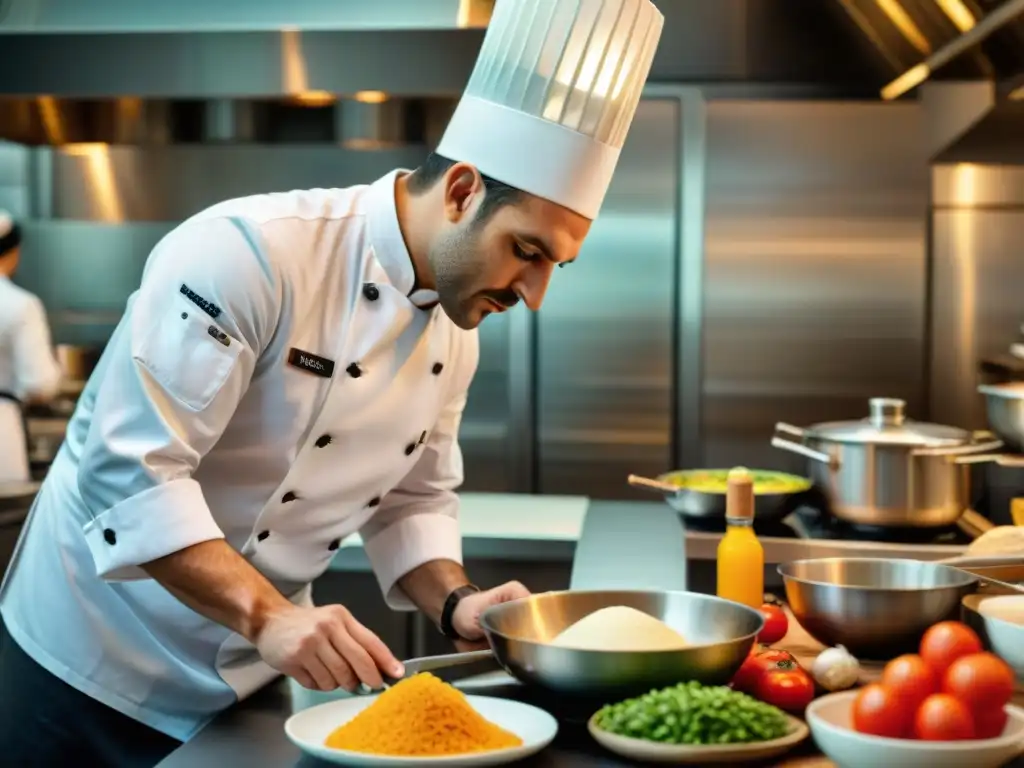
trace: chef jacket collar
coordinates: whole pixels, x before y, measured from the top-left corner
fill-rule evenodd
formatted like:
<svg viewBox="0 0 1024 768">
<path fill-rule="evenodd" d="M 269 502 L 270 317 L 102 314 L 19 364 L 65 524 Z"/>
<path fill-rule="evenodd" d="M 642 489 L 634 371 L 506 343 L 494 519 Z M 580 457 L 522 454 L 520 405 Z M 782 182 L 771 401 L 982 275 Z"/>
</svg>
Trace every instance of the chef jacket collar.
<svg viewBox="0 0 1024 768">
<path fill-rule="evenodd" d="M 429 309 L 438 302 L 438 294 L 432 290 L 418 289 L 414 291 L 415 273 L 412 260 L 400 229 L 395 198 L 395 186 L 398 176 L 409 172 L 398 168 L 370 185 L 368 197 L 369 230 L 371 242 L 375 255 L 387 274 L 392 285 L 406 295 L 413 304 L 422 309 Z"/>
</svg>

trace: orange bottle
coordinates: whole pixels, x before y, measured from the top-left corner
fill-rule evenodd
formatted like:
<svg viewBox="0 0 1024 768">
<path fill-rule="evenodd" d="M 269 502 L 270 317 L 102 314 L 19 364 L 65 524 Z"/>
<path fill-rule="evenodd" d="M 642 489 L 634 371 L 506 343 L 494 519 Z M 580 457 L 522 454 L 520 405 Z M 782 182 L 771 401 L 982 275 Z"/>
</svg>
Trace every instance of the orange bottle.
<svg viewBox="0 0 1024 768">
<path fill-rule="evenodd" d="M 753 523 L 755 511 L 753 479 L 748 471 L 742 468 L 737 468 L 730 471 L 727 482 L 726 509 L 726 532 L 717 549 L 717 593 L 719 597 L 741 603 L 756 609 L 762 607 L 764 596 L 764 549 L 753 530 Z"/>
</svg>

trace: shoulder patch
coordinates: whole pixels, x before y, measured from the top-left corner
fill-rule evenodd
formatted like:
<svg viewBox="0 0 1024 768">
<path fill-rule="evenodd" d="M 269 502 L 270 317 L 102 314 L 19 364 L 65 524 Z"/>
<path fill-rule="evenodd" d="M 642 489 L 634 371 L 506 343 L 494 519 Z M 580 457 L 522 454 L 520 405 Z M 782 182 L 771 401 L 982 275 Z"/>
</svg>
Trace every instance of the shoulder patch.
<svg viewBox="0 0 1024 768">
<path fill-rule="evenodd" d="M 180 293 L 211 317 L 215 319 L 219 317 L 222 311 L 217 305 L 203 298 L 190 289 L 186 284 L 182 284 L 180 288 Z"/>
</svg>

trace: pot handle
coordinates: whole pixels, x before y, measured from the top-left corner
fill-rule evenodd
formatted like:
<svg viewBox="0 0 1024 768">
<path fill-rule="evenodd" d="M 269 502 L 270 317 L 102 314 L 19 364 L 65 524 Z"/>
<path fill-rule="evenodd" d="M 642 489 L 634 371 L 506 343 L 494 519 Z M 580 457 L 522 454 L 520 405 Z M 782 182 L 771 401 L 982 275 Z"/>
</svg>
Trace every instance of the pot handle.
<svg viewBox="0 0 1024 768">
<path fill-rule="evenodd" d="M 806 446 L 774 435 L 771 442 L 771 446 L 797 454 L 818 462 L 828 465 L 833 471 L 839 469 L 839 464 L 838 459 L 827 453 L 815 450 Z"/>
<path fill-rule="evenodd" d="M 794 426 L 787 423 L 779 422 L 775 424 L 775 432 L 787 434 L 791 436 L 803 439 L 807 436 L 807 431 L 799 427 Z"/>
<path fill-rule="evenodd" d="M 634 474 L 630 474 L 627 479 L 628 484 L 635 487 L 671 495 L 678 495 L 681 489 L 678 487 L 661 481 L 640 476 Z"/>
<path fill-rule="evenodd" d="M 1014 456 L 997 453 L 982 453 L 980 454 L 971 454 L 953 457 L 950 459 L 956 464 L 968 464 L 995 463 L 1001 466 L 1011 468 L 1024 468 L 1024 457 Z"/>
<path fill-rule="evenodd" d="M 1003 447 L 1003 442 L 999 440 L 990 440 L 986 442 L 972 442 L 965 445 L 953 447 L 918 448 L 911 451 L 911 456 L 918 457 L 939 457 L 946 456 L 951 458 L 956 463 L 974 463 L 995 460 L 997 454 L 991 453 Z M 959 459 L 968 459 L 963 462 Z M 983 458 L 984 454 L 988 458 Z"/>
</svg>

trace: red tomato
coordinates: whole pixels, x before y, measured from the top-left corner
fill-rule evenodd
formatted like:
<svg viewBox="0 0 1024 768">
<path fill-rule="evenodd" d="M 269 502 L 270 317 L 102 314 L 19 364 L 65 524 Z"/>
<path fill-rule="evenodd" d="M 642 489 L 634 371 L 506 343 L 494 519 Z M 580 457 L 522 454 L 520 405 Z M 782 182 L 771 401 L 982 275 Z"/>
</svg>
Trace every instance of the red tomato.
<svg viewBox="0 0 1024 768">
<path fill-rule="evenodd" d="M 994 710 L 1001 711 L 1012 696 L 1015 686 L 1015 673 L 1004 661 L 993 654 L 988 652 L 969 655 L 957 659 L 948 669 L 943 680 L 942 691 L 954 696 L 967 706 L 974 715 Z"/>
<path fill-rule="evenodd" d="M 756 691 L 759 680 L 767 671 L 781 663 L 797 665 L 794 657 L 786 651 L 769 649 L 764 651 L 764 646 L 755 645 L 751 652 L 745 660 L 731 682 L 734 689 L 745 692 L 752 693 Z"/>
<path fill-rule="evenodd" d="M 853 729 L 861 733 L 890 738 L 904 738 L 911 732 L 914 710 L 897 696 L 896 692 L 881 684 L 875 683 L 862 687 L 853 704 Z"/>
<path fill-rule="evenodd" d="M 975 734 L 977 739 L 985 739 L 996 738 L 1002 735 L 1009 719 L 1004 707 L 999 709 L 985 709 L 974 714 Z"/>
<path fill-rule="evenodd" d="M 960 622 L 947 621 L 938 623 L 927 630 L 921 641 L 920 654 L 933 670 L 941 679 L 952 663 L 961 657 L 982 652 L 982 644 L 976 633 L 971 628 Z"/>
<path fill-rule="evenodd" d="M 782 608 L 776 605 L 764 604 L 760 610 L 765 620 L 765 624 L 758 636 L 758 641 L 762 643 L 769 644 L 777 642 L 783 639 L 786 635 L 788 631 L 788 620 L 786 615 Z"/>
<path fill-rule="evenodd" d="M 897 697 L 906 702 L 911 711 L 915 711 L 926 698 L 940 690 L 939 682 L 931 668 L 920 655 L 908 654 L 896 658 L 886 665 L 880 682 L 895 693 Z"/>
<path fill-rule="evenodd" d="M 791 662 L 795 665 L 799 666 L 794 656 L 790 653 L 786 651 L 778 649 L 766 649 L 758 654 L 758 658 L 767 663 Z"/>
<path fill-rule="evenodd" d="M 752 653 L 747 656 L 732 680 L 731 683 L 734 689 L 744 692 L 749 692 L 753 690 L 762 671 L 761 665 L 757 658 L 756 654 Z"/>
<path fill-rule="evenodd" d="M 966 740 L 975 739 L 975 727 L 973 717 L 966 705 L 953 696 L 939 693 L 928 697 L 917 711 L 914 723 L 914 736 L 920 740 L 931 741 L 945 741 Z"/>
<path fill-rule="evenodd" d="M 759 678 L 755 692 L 757 698 L 782 710 L 798 713 L 802 712 L 814 698 L 815 689 L 814 682 L 804 670 L 788 662 L 783 662 L 767 671 Z"/>
</svg>

